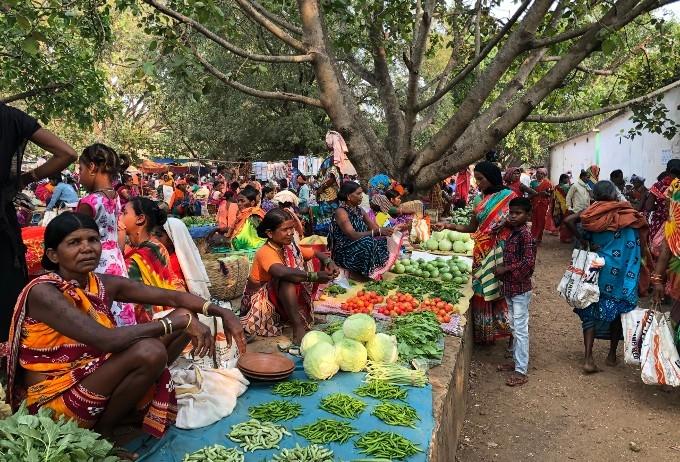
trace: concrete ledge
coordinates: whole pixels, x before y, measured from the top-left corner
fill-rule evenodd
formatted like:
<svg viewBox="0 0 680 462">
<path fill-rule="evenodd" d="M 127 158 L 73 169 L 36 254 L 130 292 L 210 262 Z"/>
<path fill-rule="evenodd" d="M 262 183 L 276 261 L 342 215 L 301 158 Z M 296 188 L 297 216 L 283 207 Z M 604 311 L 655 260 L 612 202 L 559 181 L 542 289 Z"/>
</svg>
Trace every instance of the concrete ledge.
<svg viewBox="0 0 680 462">
<path fill-rule="evenodd" d="M 433 389 L 433 404 L 434 426 L 429 456 L 429 462 L 453 462 L 455 459 L 458 442 L 465 418 L 469 373 L 473 344 L 471 315 L 469 310 L 466 315 L 467 321 L 464 333 L 462 338 L 447 336 L 445 340 L 445 348 L 442 364 L 430 370 L 429 376 Z"/>
</svg>

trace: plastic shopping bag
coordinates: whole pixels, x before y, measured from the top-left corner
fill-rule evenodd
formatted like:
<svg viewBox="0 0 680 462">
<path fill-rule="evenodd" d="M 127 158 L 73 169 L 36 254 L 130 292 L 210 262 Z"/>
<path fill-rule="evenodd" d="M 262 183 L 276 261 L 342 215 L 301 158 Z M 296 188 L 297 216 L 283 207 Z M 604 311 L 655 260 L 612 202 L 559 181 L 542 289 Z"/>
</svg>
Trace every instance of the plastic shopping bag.
<svg viewBox="0 0 680 462">
<path fill-rule="evenodd" d="M 680 358 L 673 339 L 673 332 L 670 325 L 670 322 L 665 314 L 656 311 L 651 318 L 651 323 L 648 331 L 644 336 L 641 351 L 641 378 L 644 383 L 650 385 L 669 385 L 675 387 L 680 386 Z"/>
<path fill-rule="evenodd" d="M 567 302 L 571 306 L 578 309 L 583 309 L 594 303 L 599 302 L 599 288 L 598 284 L 599 270 L 605 265 L 605 260 L 596 253 L 578 249 L 575 249 L 572 254 L 572 262 L 565 272 L 559 284 L 557 289 L 559 293 Z"/>
<path fill-rule="evenodd" d="M 623 329 L 624 343 L 624 360 L 626 364 L 633 366 L 641 366 L 641 351 L 643 340 L 651 325 L 654 314 L 653 310 L 638 308 L 627 313 L 621 314 L 621 320 Z"/>
</svg>

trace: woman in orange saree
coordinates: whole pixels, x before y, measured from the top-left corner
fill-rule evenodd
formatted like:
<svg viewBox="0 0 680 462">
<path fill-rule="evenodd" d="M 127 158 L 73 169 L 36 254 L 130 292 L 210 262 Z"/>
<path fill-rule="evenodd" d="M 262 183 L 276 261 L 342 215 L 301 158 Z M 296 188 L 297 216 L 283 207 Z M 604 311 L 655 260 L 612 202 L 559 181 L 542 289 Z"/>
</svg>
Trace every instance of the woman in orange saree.
<svg viewBox="0 0 680 462">
<path fill-rule="evenodd" d="M 543 232 L 546 226 L 546 218 L 552 197 L 553 185 L 547 178 L 547 171 L 544 167 L 536 170 L 536 179 L 532 181 L 530 186 L 537 193 L 531 198 L 532 204 L 532 218 L 531 233 L 537 245 L 542 242 Z"/>
<path fill-rule="evenodd" d="M 475 206 L 470 223 L 466 225 L 435 225 L 438 229 L 444 227 L 462 232 L 472 232 L 475 245 L 473 251 L 473 272 L 481 266 L 483 260 L 495 246 L 505 239 L 509 233 L 509 228 L 502 227 L 509 212 L 509 201 L 517 196 L 513 191 L 503 186 L 503 181 L 501 171 L 495 164 L 485 161 L 477 164 L 474 169 L 474 174 L 478 187 L 483 195 L 481 201 Z M 473 281 L 474 294 L 470 302 L 473 318 L 474 339 L 475 343 L 486 344 L 493 344 L 495 340 L 511 336 L 508 321 L 508 309 L 504 297 L 491 301 L 485 301 L 481 286 L 477 281 Z"/>
<path fill-rule="evenodd" d="M 175 417 L 176 403 L 167 364 L 175 358 L 169 357 L 167 345 L 179 339 L 193 343 L 199 356 L 206 355 L 213 347 L 211 331 L 195 319 L 195 313 L 204 312 L 221 317 L 241 349 L 245 352 L 245 339 L 238 319 L 231 313 L 190 294 L 148 287 L 125 278 L 93 273 L 98 264 L 101 251 L 99 228 L 92 218 L 86 215 L 66 212 L 51 221 L 45 232 L 45 251 L 42 261 L 49 273 L 34 280 L 24 288 L 15 307 L 9 341 L 8 384 L 8 400 L 15 410 L 23 399 L 32 413 L 43 406 L 52 409 L 55 418 L 64 415 L 75 420 L 82 427 L 93 428 L 106 437 L 111 436 L 113 428 L 129 415 L 139 415 L 145 431 L 156 437 L 162 436 Z M 161 319 L 141 325 L 117 327 L 111 312 L 112 300 L 134 303 L 151 303 L 180 308 Z"/>
</svg>

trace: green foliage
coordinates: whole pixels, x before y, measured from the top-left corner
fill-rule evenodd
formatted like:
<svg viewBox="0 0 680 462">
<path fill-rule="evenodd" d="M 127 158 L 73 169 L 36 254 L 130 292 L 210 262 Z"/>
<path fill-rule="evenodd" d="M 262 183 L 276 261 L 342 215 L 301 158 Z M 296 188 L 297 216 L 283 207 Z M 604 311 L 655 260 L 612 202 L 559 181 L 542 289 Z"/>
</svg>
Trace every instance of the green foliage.
<svg viewBox="0 0 680 462">
<path fill-rule="evenodd" d="M 118 462 L 120 458 L 111 455 L 112 445 L 98 434 L 86 429 L 79 428 L 73 420 L 67 420 L 62 416 L 56 421 L 51 418 L 52 411 L 46 408 L 41 408 L 36 415 L 29 414 L 24 403 L 19 410 L 13 415 L 4 420 L 0 420 L 0 452 L 5 460 L 28 462 Z"/>
</svg>

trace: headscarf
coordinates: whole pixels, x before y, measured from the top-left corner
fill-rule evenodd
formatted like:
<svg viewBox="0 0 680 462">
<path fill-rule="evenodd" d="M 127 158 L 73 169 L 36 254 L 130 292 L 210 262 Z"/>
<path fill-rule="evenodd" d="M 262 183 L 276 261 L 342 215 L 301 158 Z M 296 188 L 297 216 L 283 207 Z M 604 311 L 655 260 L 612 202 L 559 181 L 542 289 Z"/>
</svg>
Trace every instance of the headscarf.
<svg viewBox="0 0 680 462">
<path fill-rule="evenodd" d="M 293 193 L 292 191 L 288 190 L 277 192 L 271 201 L 275 202 L 279 204 L 288 203 L 292 203 L 296 208 L 299 204 L 299 200 L 298 196 Z"/>
<path fill-rule="evenodd" d="M 373 190 L 380 190 L 384 191 L 388 189 L 392 183 L 390 179 L 387 175 L 383 174 L 378 174 L 374 176 L 369 180 L 369 187 Z"/>
<path fill-rule="evenodd" d="M 503 179 L 506 184 L 508 184 L 512 183 L 512 178 L 516 173 L 520 173 L 520 169 L 516 167 L 510 167 L 512 168 L 508 168 L 503 176 Z"/>
<path fill-rule="evenodd" d="M 592 165 L 585 170 L 585 171 L 587 175 L 587 179 L 586 181 L 589 185 L 592 188 L 599 180 L 600 167 L 596 165 Z"/>
<path fill-rule="evenodd" d="M 370 200 L 371 204 L 375 205 L 379 208 L 381 212 L 389 214 L 390 209 L 394 207 L 393 205 L 385 195 L 381 194 L 375 194 Z"/>
<path fill-rule="evenodd" d="M 542 173 L 546 178 L 548 175 L 548 170 L 546 168 L 542 167 L 537 169 L 537 173 Z"/>
<path fill-rule="evenodd" d="M 478 172 L 483 175 L 492 186 L 499 188 L 499 189 L 503 187 L 503 180 L 501 171 L 499 167 L 495 164 L 491 162 L 486 161 L 482 161 L 475 165 L 474 170 Z"/>
<path fill-rule="evenodd" d="M 666 190 L 666 194 L 670 201 L 668 221 L 667 220 L 664 226 L 664 234 L 670 250 L 676 257 L 680 255 L 680 179 L 674 179 L 670 185 Z"/>
<path fill-rule="evenodd" d="M 210 281 L 206 270 L 197 248 L 186 226 L 179 218 L 169 217 L 164 225 L 164 229 L 173 243 L 178 260 L 184 276 L 189 292 L 205 299 L 210 300 L 210 294 L 209 289 Z"/>
</svg>

